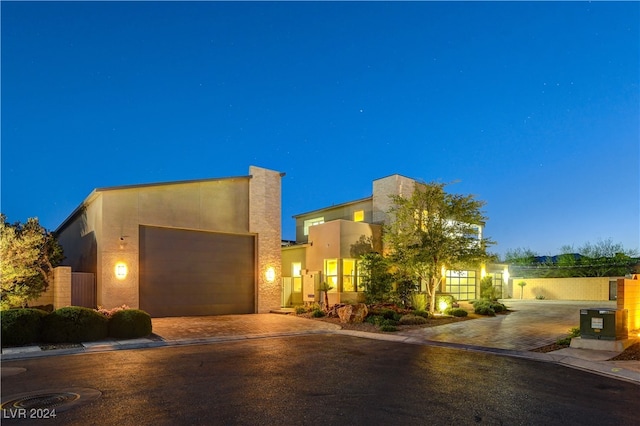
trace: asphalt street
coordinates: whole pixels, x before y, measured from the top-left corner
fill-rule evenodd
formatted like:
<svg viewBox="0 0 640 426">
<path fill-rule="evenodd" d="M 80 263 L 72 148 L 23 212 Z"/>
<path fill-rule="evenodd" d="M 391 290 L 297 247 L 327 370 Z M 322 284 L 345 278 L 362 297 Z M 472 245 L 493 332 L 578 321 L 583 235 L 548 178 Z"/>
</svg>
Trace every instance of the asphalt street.
<svg viewBox="0 0 640 426">
<path fill-rule="evenodd" d="M 264 338 L 200 345 L 119 351 L 4 361 L 1 368 L 16 372 L 2 377 L 2 402 L 13 395 L 44 390 L 88 389 L 101 392 L 98 398 L 77 401 L 76 405 L 47 419 L 25 418 L 17 419 L 6 418 L 12 413 L 3 412 L 2 424 L 85 425 L 192 425 L 353 424 L 452 425 L 493 424 L 516 425 L 638 425 L 637 405 L 640 398 L 640 386 L 634 384 L 544 362 L 455 349 L 405 344 L 331 334 L 303 336 Z"/>
</svg>

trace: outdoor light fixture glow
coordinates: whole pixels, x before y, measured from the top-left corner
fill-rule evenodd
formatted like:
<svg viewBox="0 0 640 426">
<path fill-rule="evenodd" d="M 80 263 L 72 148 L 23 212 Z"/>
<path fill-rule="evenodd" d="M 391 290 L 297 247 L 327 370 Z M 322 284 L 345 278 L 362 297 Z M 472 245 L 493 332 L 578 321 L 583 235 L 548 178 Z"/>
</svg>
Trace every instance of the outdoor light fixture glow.
<svg viewBox="0 0 640 426">
<path fill-rule="evenodd" d="M 447 301 L 443 299 L 442 298 L 439 302 L 439 309 L 442 313 L 443 312 L 447 309 L 448 305 Z"/>
<path fill-rule="evenodd" d="M 267 281 L 271 283 L 272 282 L 275 280 L 275 271 L 273 267 L 268 267 L 265 273 L 265 277 Z"/>
<path fill-rule="evenodd" d="M 127 277 L 128 270 L 127 266 L 124 262 L 120 262 L 115 265 L 115 274 L 117 279 L 121 280 Z"/>
</svg>

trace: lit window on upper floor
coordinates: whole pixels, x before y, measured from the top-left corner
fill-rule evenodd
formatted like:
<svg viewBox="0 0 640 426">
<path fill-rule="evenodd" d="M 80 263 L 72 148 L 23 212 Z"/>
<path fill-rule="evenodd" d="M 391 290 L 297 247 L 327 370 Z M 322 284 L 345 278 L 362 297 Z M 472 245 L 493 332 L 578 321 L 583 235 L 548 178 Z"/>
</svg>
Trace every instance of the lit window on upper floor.
<svg viewBox="0 0 640 426">
<path fill-rule="evenodd" d="M 309 227 L 316 225 L 323 224 L 324 222 L 324 217 L 320 217 L 318 218 L 310 219 L 304 221 L 304 235 L 307 236 L 309 235 Z"/>
<path fill-rule="evenodd" d="M 353 220 L 356 222 L 363 222 L 364 220 L 364 210 L 358 210 L 353 213 Z"/>
</svg>

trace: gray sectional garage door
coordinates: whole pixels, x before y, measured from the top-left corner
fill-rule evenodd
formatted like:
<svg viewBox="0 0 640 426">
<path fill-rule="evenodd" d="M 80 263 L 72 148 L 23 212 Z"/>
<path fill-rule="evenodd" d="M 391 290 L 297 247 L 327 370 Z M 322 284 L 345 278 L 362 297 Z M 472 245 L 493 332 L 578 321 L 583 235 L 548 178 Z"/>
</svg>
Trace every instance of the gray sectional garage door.
<svg viewBox="0 0 640 426">
<path fill-rule="evenodd" d="M 207 315 L 242 314 L 255 312 L 255 237 L 250 235 L 240 235 L 146 226 L 140 226 L 140 309 L 147 311 L 152 317 Z"/>
</svg>

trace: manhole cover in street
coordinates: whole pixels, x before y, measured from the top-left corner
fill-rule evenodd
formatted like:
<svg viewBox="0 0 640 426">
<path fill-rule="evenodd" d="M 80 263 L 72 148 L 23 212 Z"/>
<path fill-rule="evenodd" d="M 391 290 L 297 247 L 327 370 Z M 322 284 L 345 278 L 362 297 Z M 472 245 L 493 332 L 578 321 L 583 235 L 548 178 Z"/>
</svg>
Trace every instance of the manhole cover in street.
<svg viewBox="0 0 640 426">
<path fill-rule="evenodd" d="M 100 396 L 101 392 L 94 389 L 82 388 L 72 388 L 64 390 L 48 390 L 18 394 L 9 396 L 2 401 L 1 408 L 2 412 L 19 410 L 31 412 L 38 410 L 49 410 L 59 412 L 64 411 L 78 404 L 94 400 Z"/>
</svg>

